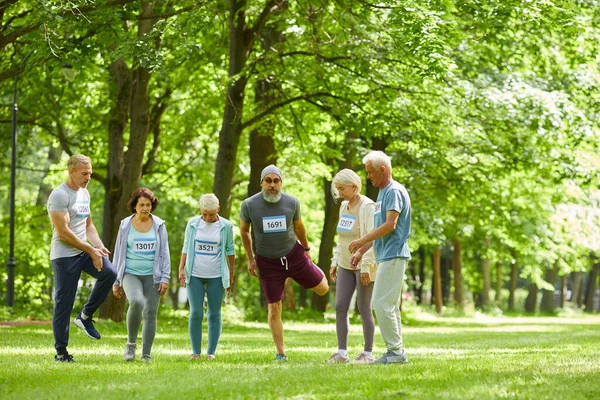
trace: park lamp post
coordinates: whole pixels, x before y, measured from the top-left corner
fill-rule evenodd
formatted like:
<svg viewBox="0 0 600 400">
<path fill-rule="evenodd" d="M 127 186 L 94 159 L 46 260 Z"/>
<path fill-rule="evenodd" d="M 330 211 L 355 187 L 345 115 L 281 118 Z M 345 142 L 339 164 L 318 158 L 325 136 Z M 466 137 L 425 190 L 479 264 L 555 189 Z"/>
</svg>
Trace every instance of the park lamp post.
<svg viewBox="0 0 600 400">
<path fill-rule="evenodd" d="M 10 183 L 11 183 L 9 199 L 10 205 L 10 212 L 9 255 L 7 263 L 7 307 L 13 307 L 14 303 L 14 271 L 16 264 L 14 256 L 14 233 L 15 211 L 15 186 L 16 164 L 17 114 L 18 107 L 17 102 L 17 83 L 19 73 L 17 73 L 14 78 L 13 100 L 12 121 L 12 142 Z M 22 69 L 26 61 L 34 51 L 32 50 L 25 56 L 20 65 L 20 69 Z"/>
</svg>

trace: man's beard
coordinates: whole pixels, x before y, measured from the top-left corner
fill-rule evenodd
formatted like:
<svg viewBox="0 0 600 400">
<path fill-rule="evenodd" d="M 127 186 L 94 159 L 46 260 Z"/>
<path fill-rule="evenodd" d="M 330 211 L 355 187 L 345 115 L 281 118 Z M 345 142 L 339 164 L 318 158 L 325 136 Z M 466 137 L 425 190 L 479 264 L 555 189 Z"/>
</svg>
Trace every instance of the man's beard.
<svg viewBox="0 0 600 400">
<path fill-rule="evenodd" d="M 276 203 L 280 201 L 281 197 L 281 192 L 278 191 L 277 193 L 273 194 L 268 193 L 268 191 L 263 189 L 262 191 L 262 195 L 265 201 L 269 202 L 270 203 Z"/>
</svg>

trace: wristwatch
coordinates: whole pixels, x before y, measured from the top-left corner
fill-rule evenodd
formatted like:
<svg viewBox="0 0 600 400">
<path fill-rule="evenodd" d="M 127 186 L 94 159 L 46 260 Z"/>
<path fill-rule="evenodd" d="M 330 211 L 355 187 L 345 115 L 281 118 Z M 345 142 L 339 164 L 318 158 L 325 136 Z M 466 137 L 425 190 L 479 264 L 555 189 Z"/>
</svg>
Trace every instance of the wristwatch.
<svg viewBox="0 0 600 400">
<path fill-rule="evenodd" d="M 307 252 L 311 250 L 310 247 L 306 247 L 304 248 L 305 252 Z"/>
</svg>

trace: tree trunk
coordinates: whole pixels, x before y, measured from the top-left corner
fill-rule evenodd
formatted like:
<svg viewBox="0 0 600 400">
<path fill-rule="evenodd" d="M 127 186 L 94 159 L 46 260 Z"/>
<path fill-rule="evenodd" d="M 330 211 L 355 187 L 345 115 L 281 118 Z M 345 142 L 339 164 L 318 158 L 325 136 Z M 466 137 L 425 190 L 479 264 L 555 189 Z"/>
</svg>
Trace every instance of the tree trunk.
<svg viewBox="0 0 600 400">
<path fill-rule="evenodd" d="M 562 275 L 561 278 L 560 302 L 560 307 L 562 310 L 565 306 L 565 305 L 567 298 L 567 279 L 566 275 Z"/>
<path fill-rule="evenodd" d="M 319 247 L 318 265 L 323 271 L 328 281 L 330 280 L 331 259 L 333 255 L 334 242 L 336 233 L 336 228 L 339 216 L 339 211 L 341 203 L 334 200 L 331 194 L 331 180 L 323 179 L 323 191 L 325 199 L 325 214 L 321 238 L 321 243 Z M 328 301 L 329 295 L 320 296 L 313 292 L 312 295 L 312 308 L 320 312 L 325 312 Z"/>
<path fill-rule="evenodd" d="M 373 137 L 372 142 L 371 149 L 374 150 L 385 151 L 389 143 L 388 144 L 389 139 L 387 137 L 377 136 L 378 137 Z M 378 187 L 372 185 L 371 181 L 367 179 L 366 192 L 366 196 L 376 202 L 379 191 Z"/>
<path fill-rule="evenodd" d="M 149 89 L 150 71 L 141 65 L 138 59 L 134 61 L 136 65 L 131 80 L 127 78 L 127 67 L 124 60 L 117 60 L 111 64 L 110 72 L 113 85 L 115 103 L 111 111 L 111 117 L 109 123 L 109 164 L 107 178 L 105 200 L 105 218 L 111 218 L 103 221 L 104 228 L 103 237 L 105 244 L 110 250 L 114 249 L 118 228 L 121 220 L 130 214 L 127 204 L 129 198 L 134 189 L 138 188 L 141 179 L 147 138 L 149 133 L 150 109 Z M 116 322 L 123 321 L 124 299 L 116 299 L 110 291 L 100 310 L 100 318 L 110 318 Z M 148 18 L 152 13 L 153 2 L 141 1 L 142 10 L 140 16 L 145 18 L 138 19 L 137 36 L 142 39 L 149 33 L 156 20 Z M 123 155 L 124 141 L 123 136 L 128 114 L 130 118 L 130 132 L 127 152 Z"/>
<path fill-rule="evenodd" d="M 181 287 L 177 284 L 178 285 L 171 285 L 167 291 L 167 295 L 169 298 L 172 304 L 173 309 L 176 310 L 178 309 L 178 301 L 179 295 L 178 297 L 179 287 Z"/>
<path fill-rule="evenodd" d="M 465 301 L 464 296 L 464 285 L 462 271 L 462 245 L 459 239 L 457 237 L 453 242 L 453 248 L 454 246 L 452 261 L 452 265 L 454 280 L 454 301 L 456 305 L 459 310 L 464 310 Z"/>
<path fill-rule="evenodd" d="M 284 308 L 288 311 L 295 311 L 297 310 L 295 297 L 293 283 L 293 279 L 287 278 L 285 282 L 284 291 Z"/>
<path fill-rule="evenodd" d="M 233 284 L 230 291 L 230 295 L 232 303 L 235 303 L 239 289 L 239 279 L 240 275 L 247 272 L 247 264 L 246 257 L 236 257 L 235 260 L 234 273 Z M 241 250 L 242 249 L 236 249 L 236 253 Z M 263 294 L 261 290 L 261 295 Z"/>
<path fill-rule="evenodd" d="M 530 282 L 529 287 L 529 291 L 525 304 L 525 311 L 528 313 L 534 313 L 536 309 L 537 299 L 538 290 L 538 286 L 533 282 Z"/>
<path fill-rule="evenodd" d="M 440 264 L 442 283 L 442 297 L 443 303 L 446 307 L 448 305 L 450 298 L 451 288 L 452 284 L 452 280 L 450 272 L 452 268 L 452 256 L 451 251 L 449 247 L 445 247 L 441 249 Z"/>
<path fill-rule="evenodd" d="M 502 304 L 501 293 L 503 284 L 502 275 L 502 264 L 499 260 L 496 264 L 496 288 L 495 301 L 498 308 L 501 308 Z"/>
<path fill-rule="evenodd" d="M 111 86 L 110 95 L 114 102 L 109 115 L 108 134 L 108 158 L 107 173 L 105 185 L 105 197 L 103 217 L 103 241 L 110 250 L 114 249 L 114 243 L 116 239 L 118 227 L 117 221 L 113 216 L 117 209 L 117 203 L 122 194 L 122 179 L 124 163 L 124 134 L 127 127 L 131 94 L 131 72 L 124 59 L 120 58 L 112 62 L 109 69 L 111 80 Z"/>
<path fill-rule="evenodd" d="M 508 308 L 511 312 L 515 310 L 515 294 L 518 276 L 518 265 L 516 257 L 514 261 L 511 265 L 511 270 L 509 288 Z"/>
<path fill-rule="evenodd" d="M 53 189 L 51 185 L 44 183 L 44 180 L 47 176 L 51 167 L 60 161 L 61 156 L 63 150 L 61 146 L 54 147 L 51 143 L 48 148 L 48 154 L 46 162 L 44 166 L 44 170 L 41 179 L 39 187 L 38 195 L 36 201 L 36 206 L 45 206 L 47 202 L 49 196 Z"/>
<path fill-rule="evenodd" d="M 244 91 L 249 78 L 243 71 L 255 39 L 262 36 L 262 30 L 269 15 L 279 9 L 282 5 L 270 0 L 265 6 L 261 15 L 252 29 L 248 29 L 245 12 L 247 5 L 245 0 L 230 0 L 229 5 L 229 64 L 228 75 L 230 80 L 226 92 L 222 125 L 219 135 L 219 148 L 216 161 L 213 191 L 220 200 L 221 208 L 220 213 L 224 218 L 229 218 L 231 205 L 231 191 L 233 183 L 239 141 L 242 131 L 242 122 L 244 107 Z"/>
<path fill-rule="evenodd" d="M 554 289 L 550 290 L 542 289 L 542 299 L 540 305 L 540 310 L 544 312 L 554 312 Z M 554 286 L 555 284 L 556 278 L 558 271 L 558 267 L 555 263 L 552 267 L 546 266 L 545 279 L 546 281 Z"/>
<path fill-rule="evenodd" d="M 585 307 L 585 312 L 591 313 L 595 311 L 594 299 L 596 290 L 596 282 L 600 273 L 600 263 L 595 263 L 590 271 L 586 285 L 584 301 Z"/>
<path fill-rule="evenodd" d="M 278 156 L 273 135 L 273 124 L 269 122 L 260 126 L 250 132 L 250 175 L 248 187 L 248 197 L 249 197 L 261 191 L 260 178 L 262 170 L 268 165 L 277 163 Z"/>
<path fill-rule="evenodd" d="M 244 97 L 244 91 L 248 78 L 241 73 L 246 63 L 248 55 L 246 24 L 246 1 L 230 0 L 229 5 L 229 67 L 228 74 L 230 81 L 227 87 L 222 125 L 219 135 L 219 148 L 216 161 L 213 191 L 220 201 L 221 207 L 220 213 L 224 218 L 229 218 L 230 212 L 230 198 L 234 175 L 234 170 L 236 162 L 238 145 L 242 130 L 241 123 L 243 115 Z"/>
<path fill-rule="evenodd" d="M 442 284 L 440 266 L 440 256 L 441 252 L 439 247 L 435 247 L 433 253 L 432 257 L 433 267 L 433 286 L 434 296 L 436 311 L 439 315 L 442 311 L 443 307 Z"/>
<path fill-rule="evenodd" d="M 581 298 L 582 288 L 582 274 L 579 270 L 571 273 L 571 279 L 572 285 L 571 296 L 569 300 L 572 304 L 577 306 L 577 307 L 581 308 L 581 304 L 579 300 Z"/>
<path fill-rule="evenodd" d="M 482 259 L 482 267 L 483 289 L 482 293 L 481 302 L 483 307 L 489 307 L 489 294 L 491 285 L 490 266 L 490 261 L 487 256 Z M 486 249 L 489 249 L 491 242 L 490 238 L 487 236 L 485 240 L 486 244 Z"/>
<path fill-rule="evenodd" d="M 420 246 L 418 251 L 419 257 L 419 264 L 418 273 L 415 265 L 415 291 L 416 303 L 420 306 L 423 302 L 422 297 L 423 291 L 423 287 L 425 280 L 425 261 L 426 255 L 424 246 Z"/>
</svg>

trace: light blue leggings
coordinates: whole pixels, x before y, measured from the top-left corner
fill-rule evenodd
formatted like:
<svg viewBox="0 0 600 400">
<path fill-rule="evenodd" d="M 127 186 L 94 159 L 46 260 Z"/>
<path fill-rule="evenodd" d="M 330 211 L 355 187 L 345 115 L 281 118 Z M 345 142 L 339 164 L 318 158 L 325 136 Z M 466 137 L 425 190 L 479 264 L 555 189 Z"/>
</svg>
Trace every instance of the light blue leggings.
<svg viewBox="0 0 600 400">
<path fill-rule="evenodd" d="M 193 354 L 201 354 L 203 309 L 205 292 L 207 299 L 208 345 L 207 354 L 214 355 L 218 344 L 222 328 L 221 309 L 225 290 L 223 287 L 221 277 L 215 278 L 199 278 L 191 276 L 187 291 L 190 307 L 189 331 L 192 345 Z"/>
</svg>

